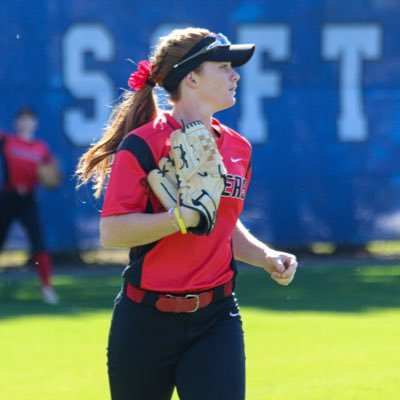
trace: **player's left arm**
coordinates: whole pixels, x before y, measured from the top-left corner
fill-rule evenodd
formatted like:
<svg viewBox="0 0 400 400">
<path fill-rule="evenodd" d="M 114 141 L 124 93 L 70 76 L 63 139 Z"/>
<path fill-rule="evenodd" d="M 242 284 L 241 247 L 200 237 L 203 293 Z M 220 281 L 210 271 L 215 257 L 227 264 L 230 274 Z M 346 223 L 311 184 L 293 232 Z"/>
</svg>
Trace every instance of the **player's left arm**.
<svg viewBox="0 0 400 400">
<path fill-rule="evenodd" d="M 232 234 L 233 250 L 235 259 L 257 267 L 263 268 L 269 273 L 271 278 L 281 285 L 288 285 L 293 279 L 298 265 L 297 260 L 295 255 L 281 251 L 272 249 L 249 232 L 239 219 Z"/>
</svg>

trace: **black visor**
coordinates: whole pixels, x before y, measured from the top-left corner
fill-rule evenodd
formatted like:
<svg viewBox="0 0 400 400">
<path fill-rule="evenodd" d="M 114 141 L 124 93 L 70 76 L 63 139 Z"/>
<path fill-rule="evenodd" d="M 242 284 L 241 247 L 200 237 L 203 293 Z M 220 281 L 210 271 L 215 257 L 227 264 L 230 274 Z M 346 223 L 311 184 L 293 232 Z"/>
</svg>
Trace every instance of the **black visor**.
<svg viewBox="0 0 400 400">
<path fill-rule="evenodd" d="M 187 53 L 169 72 L 164 80 L 163 84 L 164 88 L 170 92 L 174 91 L 177 87 L 182 79 L 190 72 L 198 67 L 202 63 L 206 61 L 223 62 L 230 62 L 233 67 L 238 67 L 246 63 L 253 55 L 255 48 L 255 44 L 231 44 L 227 38 L 221 34 L 212 34 L 204 38 Z"/>
</svg>

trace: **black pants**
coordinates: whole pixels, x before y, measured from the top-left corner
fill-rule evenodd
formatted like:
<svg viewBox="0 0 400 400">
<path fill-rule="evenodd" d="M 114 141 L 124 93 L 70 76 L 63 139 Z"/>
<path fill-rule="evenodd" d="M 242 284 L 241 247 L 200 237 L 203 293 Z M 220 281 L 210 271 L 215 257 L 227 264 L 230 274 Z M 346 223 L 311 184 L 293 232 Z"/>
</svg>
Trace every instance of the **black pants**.
<svg viewBox="0 0 400 400">
<path fill-rule="evenodd" d="M 245 400 L 245 360 L 242 324 L 234 295 L 218 301 L 193 313 L 164 313 L 150 306 L 135 303 L 123 294 L 119 294 L 116 299 L 109 337 L 108 354 L 108 370 L 112 400 L 170 400 L 175 386 L 181 400 Z"/>
<path fill-rule="evenodd" d="M 33 193 L 21 195 L 14 191 L 0 191 L 0 250 L 2 249 L 10 227 L 13 221 L 17 220 L 21 223 L 27 234 L 31 247 L 32 253 L 38 253 L 46 250 L 43 243 L 37 204 Z"/>
</svg>

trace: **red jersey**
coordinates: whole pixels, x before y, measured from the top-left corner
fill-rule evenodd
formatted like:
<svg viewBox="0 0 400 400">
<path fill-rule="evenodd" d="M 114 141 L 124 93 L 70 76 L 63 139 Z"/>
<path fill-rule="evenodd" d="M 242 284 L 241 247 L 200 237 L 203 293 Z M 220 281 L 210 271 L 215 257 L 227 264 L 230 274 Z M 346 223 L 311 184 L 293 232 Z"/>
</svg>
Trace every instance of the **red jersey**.
<svg viewBox="0 0 400 400">
<path fill-rule="evenodd" d="M 15 190 L 21 193 L 28 193 L 33 191 L 38 182 L 38 175 L 37 170 L 39 164 L 51 162 L 52 158 L 47 146 L 43 141 L 36 139 L 28 141 L 16 135 L 5 135 L 0 133 L 0 154 L 3 158 L 4 164 L 4 173 L 3 188 Z"/>
<path fill-rule="evenodd" d="M 232 279 L 237 271 L 232 251 L 231 235 L 242 210 L 251 172 L 250 162 L 251 146 L 248 141 L 231 129 L 213 119 L 212 128 L 220 134 L 216 141 L 228 173 L 225 187 L 218 210 L 216 226 L 209 236 L 201 236 L 190 233 L 183 235 L 179 232 L 168 236 L 149 244 L 130 249 L 130 264 L 124 272 L 125 279 L 132 284 L 151 291 L 176 293 L 199 291 L 222 285 Z M 102 217 L 131 213 L 158 213 L 166 211 L 147 185 L 147 174 L 156 167 L 161 158 L 167 156 L 170 150 L 170 136 L 173 131 L 183 127 L 166 112 L 156 119 L 136 129 L 127 135 L 121 144 L 115 157 L 103 206 Z"/>
</svg>

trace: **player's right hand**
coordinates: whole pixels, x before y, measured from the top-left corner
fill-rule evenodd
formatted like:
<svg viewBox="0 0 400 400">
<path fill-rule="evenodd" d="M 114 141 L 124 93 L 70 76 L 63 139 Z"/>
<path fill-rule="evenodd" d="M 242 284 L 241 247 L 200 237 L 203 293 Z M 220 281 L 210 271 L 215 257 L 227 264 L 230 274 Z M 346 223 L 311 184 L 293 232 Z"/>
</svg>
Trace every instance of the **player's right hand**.
<svg viewBox="0 0 400 400">
<path fill-rule="evenodd" d="M 268 252 L 265 262 L 264 269 L 269 273 L 271 278 L 277 282 L 278 284 L 286 286 L 290 284 L 294 278 L 297 269 L 298 263 L 296 258 L 293 254 L 272 250 Z"/>
</svg>

